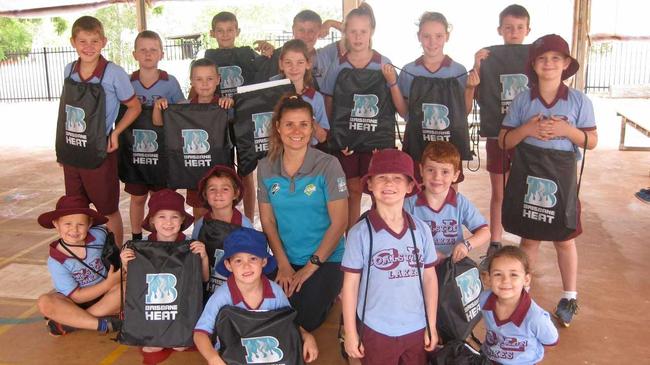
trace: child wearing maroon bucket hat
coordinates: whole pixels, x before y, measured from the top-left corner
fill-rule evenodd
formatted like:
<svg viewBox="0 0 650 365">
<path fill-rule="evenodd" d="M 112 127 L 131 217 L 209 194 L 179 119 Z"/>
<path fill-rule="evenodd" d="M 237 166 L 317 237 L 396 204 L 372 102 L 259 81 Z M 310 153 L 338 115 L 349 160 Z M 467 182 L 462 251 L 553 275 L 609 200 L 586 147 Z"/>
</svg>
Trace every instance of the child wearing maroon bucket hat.
<svg viewBox="0 0 650 365">
<path fill-rule="evenodd" d="M 499 137 L 499 147 L 510 149 L 516 146 L 536 151 L 538 161 L 543 161 L 541 155 L 548 156 L 571 153 L 568 165 L 575 161 L 575 154 L 580 159 L 579 146 L 594 150 L 598 140 L 593 104 L 582 92 L 567 86 L 563 81 L 574 75 L 579 67 L 578 61 L 571 56 L 567 42 L 558 35 L 550 34 L 538 39 L 530 45 L 527 74 L 531 84 L 531 88 L 518 94 L 513 101 L 503 122 Z M 575 239 L 582 231 L 580 220 L 580 203 L 578 199 L 575 209 L 575 231 L 563 240 L 554 242 L 564 291 L 554 313 L 561 325 L 568 327 L 577 311 L 577 273 L 578 259 Z M 533 271 L 541 241 L 523 235 L 520 246 L 529 257 Z M 506 192 L 506 196 L 514 176 L 521 175 L 529 166 L 518 166 L 514 163 Z M 538 191 L 551 201 L 556 199 L 555 192 L 548 189 Z M 557 181 L 564 181 L 564 176 L 556 176 Z M 525 198 L 524 203 L 536 204 Z M 561 175 L 576 175 L 574 172 Z M 557 190 L 558 184 L 551 181 Z M 544 206 L 553 207 L 554 203 Z M 513 181 L 513 189 L 517 187 Z M 504 223 L 506 211 L 504 208 Z"/>
<path fill-rule="evenodd" d="M 363 189 L 374 196 L 375 205 L 348 233 L 345 251 L 341 267 L 344 272 L 342 295 L 343 320 L 345 329 L 345 350 L 351 358 L 361 358 L 362 364 L 426 364 L 426 351 L 432 351 L 437 342 L 436 318 L 438 286 L 435 269 L 436 253 L 430 229 L 424 222 L 406 212 L 403 207 L 405 197 L 416 194 L 419 190 L 415 182 L 413 161 L 406 153 L 393 149 L 377 151 L 373 156 L 367 173 L 361 180 Z"/>
<path fill-rule="evenodd" d="M 152 194 L 149 200 L 148 205 L 149 210 L 147 215 L 142 223 L 142 228 L 148 231 L 153 232 L 147 237 L 147 241 L 175 242 L 182 242 L 186 241 L 186 237 L 183 231 L 193 224 L 194 217 L 185 211 L 185 200 L 182 195 L 170 189 L 163 189 Z M 164 361 L 171 353 L 170 349 L 166 349 L 159 347 L 144 347 L 141 349 L 143 356 L 143 363 L 148 364 L 153 364 Z M 208 280 L 209 276 L 209 270 L 208 259 L 205 246 L 202 242 L 196 241 L 190 242 L 190 250 L 201 257 L 202 267 L 202 277 L 204 282 Z M 135 258 L 135 251 L 127 247 L 122 250 L 120 255 L 124 272 L 127 272 L 128 266 L 128 262 Z M 178 351 L 183 351 L 187 349 L 185 347 L 172 349 Z"/>
<path fill-rule="evenodd" d="M 51 335 L 56 336 L 64 335 L 76 329 L 98 330 L 101 334 L 119 330 L 121 323 L 116 317 L 109 317 L 119 312 L 120 302 L 119 284 L 120 278 L 119 272 L 105 266 L 102 260 L 102 250 L 109 232 L 103 224 L 107 223 L 107 218 L 90 208 L 88 200 L 82 196 L 63 196 L 58 200 L 55 210 L 41 214 L 38 218 L 38 223 L 44 228 L 57 230 L 60 238 L 49 245 L 48 268 L 56 291 L 41 295 L 38 300 L 38 308 L 47 319 L 47 326 Z"/>
<path fill-rule="evenodd" d="M 209 210 L 204 216 L 197 219 L 194 223 L 194 227 L 192 233 L 192 239 L 198 239 L 199 233 L 204 221 L 214 220 L 218 220 L 244 227 L 253 228 L 252 222 L 235 207 L 243 199 L 245 187 L 241 178 L 233 168 L 223 165 L 216 165 L 198 182 L 198 195 L 203 207 Z"/>
</svg>

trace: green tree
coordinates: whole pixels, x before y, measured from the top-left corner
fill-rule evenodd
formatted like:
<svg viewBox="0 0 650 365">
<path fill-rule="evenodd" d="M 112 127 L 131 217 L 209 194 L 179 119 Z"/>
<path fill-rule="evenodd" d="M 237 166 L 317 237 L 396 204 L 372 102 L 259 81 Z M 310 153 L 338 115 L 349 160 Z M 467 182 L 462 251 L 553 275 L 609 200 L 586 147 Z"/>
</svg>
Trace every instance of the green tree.
<svg viewBox="0 0 650 365">
<path fill-rule="evenodd" d="M 27 52 L 31 49 L 33 29 L 40 23 L 40 20 L 23 19 L 19 19 L 0 17 L 0 61 L 6 59 L 7 53 L 18 52 Z"/>
<path fill-rule="evenodd" d="M 52 20 L 51 21 L 54 26 L 56 34 L 60 36 L 64 34 L 68 27 L 68 23 L 64 18 L 58 17 L 54 17 L 50 19 Z"/>
<path fill-rule="evenodd" d="M 105 34 L 108 41 L 108 46 L 105 53 L 108 59 L 127 68 L 134 65 L 135 61 L 131 55 L 133 49 L 133 45 L 122 40 L 122 37 L 125 32 L 136 32 L 136 13 L 134 4 L 126 4 L 115 4 L 99 10 L 95 13 L 95 17 L 101 21 L 104 27 Z"/>
</svg>

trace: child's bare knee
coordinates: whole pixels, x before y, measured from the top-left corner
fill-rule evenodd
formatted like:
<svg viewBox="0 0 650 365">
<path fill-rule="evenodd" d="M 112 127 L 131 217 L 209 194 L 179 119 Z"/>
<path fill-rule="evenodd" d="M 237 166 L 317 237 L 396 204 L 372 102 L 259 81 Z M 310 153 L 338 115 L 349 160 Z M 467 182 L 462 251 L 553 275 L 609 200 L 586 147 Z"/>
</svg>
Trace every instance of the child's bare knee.
<svg viewBox="0 0 650 365">
<path fill-rule="evenodd" d="M 54 301 L 52 297 L 52 294 L 43 294 L 38 298 L 37 303 L 38 308 L 41 313 L 42 314 L 47 317 L 48 316 L 52 313 L 52 309 L 54 306 Z"/>
</svg>

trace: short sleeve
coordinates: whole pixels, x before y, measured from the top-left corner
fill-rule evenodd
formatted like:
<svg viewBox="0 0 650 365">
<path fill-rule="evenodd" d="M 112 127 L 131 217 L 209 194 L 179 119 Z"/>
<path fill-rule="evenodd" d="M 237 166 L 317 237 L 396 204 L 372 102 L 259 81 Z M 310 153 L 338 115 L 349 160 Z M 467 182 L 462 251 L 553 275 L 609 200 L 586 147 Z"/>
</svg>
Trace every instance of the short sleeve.
<svg viewBox="0 0 650 365">
<path fill-rule="evenodd" d="M 48 268 L 50 272 L 53 285 L 56 291 L 66 296 L 66 297 L 72 294 L 79 285 L 74 279 L 69 270 L 65 266 L 51 258 L 48 261 Z"/>
<path fill-rule="evenodd" d="M 194 224 L 192 234 L 191 236 L 192 240 L 198 240 L 199 234 L 203 224 L 204 218 L 202 217 L 200 218 L 193 222 L 195 223 Z"/>
<path fill-rule="evenodd" d="M 407 69 L 408 65 L 407 64 L 399 74 L 397 82 L 401 93 L 404 98 L 408 99 L 410 94 L 410 88 L 413 81 L 413 76 L 407 74 Z"/>
<path fill-rule="evenodd" d="M 592 102 L 587 96 L 580 92 L 581 99 L 581 103 L 579 111 L 578 119 L 576 122 L 576 128 L 583 130 L 592 130 L 596 129 L 595 115 Z"/>
<path fill-rule="evenodd" d="M 173 104 L 183 100 L 185 100 L 182 90 L 178 81 L 174 76 L 170 75 L 169 74 L 170 88 L 171 88 L 169 102 Z"/>
<path fill-rule="evenodd" d="M 319 85 L 320 87 L 320 91 L 325 95 L 329 96 L 333 96 L 336 80 L 341 70 L 341 65 L 332 64 L 328 70 L 325 76 L 324 80 L 323 85 Z"/>
<path fill-rule="evenodd" d="M 259 203 L 270 203 L 267 189 L 265 184 L 264 183 L 265 174 L 263 172 L 264 168 L 258 168 L 257 179 L 257 199 Z M 266 162 L 270 162 L 267 159 Z"/>
<path fill-rule="evenodd" d="M 329 202 L 348 198 L 347 180 L 339 161 L 335 158 L 331 156 L 328 156 L 327 166 L 325 168 L 325 179 L 327 195 L 326 200 Z"/>
<path fill-rule="evenodd" d="M 470 232 L 474 233 L 478 229 L 484 226 L 487 226 L 487 222 L 480 212 L 466 197 L 462 196 L 461 204 L 461 222 Z"/>
<path fill-rule="evenodd" d="M 315 115 L 314 116 L 317 123 L 323 128 L 329 130 L 330 128 L 329 120 L 325 111 L 324 99 L 321 93 L 315 91 L 313 102 L 314 100 L 314 111 Z"/>
<path fill-rule="evenodd" d="M 536 337 L 542 345 L 548 346 L 555 345 L 558 341 L 559 337 L 557 329 L 554 325 L 552 321 L 548 312 L 542 310 L 538 315 L 536 319 L 532 325 L 532 330 Z"/>
<path fill-rule="evenodd" d="M 214 331 L 217 315 L 222 307 L 227 304 L 228 286 L 224 285 L 217 289 L 213 295 L 209 299 L 194 329 L 194 330 L 212 334 Z"/>
<path fill-rule="evenodd" d="M 242 216 L 242 227 L 247 228 L 254 228 L 252 223 L 250 219 L 247 217 L 243 215 Z"/>
<path fill-rule="evenodd" d="M 364 267 L 364 259 L 363 246 L 366 241 L 364 232 L 368 230 L 366 221 L 365 219 L 360 221 L 351 228 L 347 236 L 346 245 L 341 264 L 341 270 L 346 272 L 361 273 Z"/>
<path fill-rule="evenodd" d="M 112 63 L 109 63 L 107 67 L 111 67 L 113 70 L 113 85 L 115 89 L 115 93 L 117 97 L 120 102 L 125 102 L 131 99 L 135 94 L 135 92 L 131 83 L 129 75 L 119 66 Z"/>
</svg>

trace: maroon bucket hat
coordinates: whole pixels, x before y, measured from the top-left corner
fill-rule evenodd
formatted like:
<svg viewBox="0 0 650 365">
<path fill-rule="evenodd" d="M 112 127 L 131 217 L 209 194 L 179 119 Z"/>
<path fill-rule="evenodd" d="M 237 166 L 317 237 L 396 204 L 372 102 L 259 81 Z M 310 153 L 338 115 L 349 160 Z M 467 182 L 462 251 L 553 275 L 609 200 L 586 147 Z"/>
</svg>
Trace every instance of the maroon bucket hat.
<svg viewBox="0 0 650 365">
<path fill-rule="evenodd" d="M 170 189 L 163 189 L 152 194 L 149 200 L 148 205 L 149 210 L 147 215 L 142 222 L 142 228 L 150 232 L 155 232 L 155 228 L 150 224 L 150 220 L 159 210 L 170 210 L 177 211 L 184 215 L 184 220 L 181 226 L 181 231 L 185 230 L 193 223 L 194 217 L 185 211 L 185 200 L 182 195 Z"/>
<path fill-rule="evenodd" d="M 406 194 L 407 197 L 417 194 L 420 190 L 414 175 L 414 164 L 412 158 L 404 152 L 394 149 L 384 149 L 373 154 L 367 173 L 361 180 L 361 185 L 365 193 L 370 194 L 372 193 L 368 190 L 367 182 L 369 177 L 379 174 L 393 173 L 406 175 L 408 177 L 414 182 L 414 186 L 411 192 Z"/>
<path fill-rule="evenodd" d="M 54 228 L 53 221 L 63 216 L 75 214 L 84 214 L 88 216 L 92 219 L 92 225 L 98 225 L 105 224 L 108 220 L 107 218 L 89 207 L 89 202 L 85 197 L 78 195 L 76 196 L 63 196 L 57 201 L 55 210 L 44 213 L 39 216 L 37 220 L 40 225 L 45 228 L 52 229 Z"/>
<path fill-rule="evenodd" d="M 576 74 L 580 66 L 577 60 L 572 57 L 567 42 L 560 36 L 556 34 L 549 34 L 539 38 L 531 44 L 529 51 L 528 62 L 526 70 L 527 75 L 532 84 L 537 84 L 538 80 L 537 75 L 533 68 L 533 64 L 536 58 L 545 53 L 551 51 L 559 52 L 569 58 L 571 61 L 567 69 L 562 72 L 562 80 L 565 80 Z"/>
</svg>

